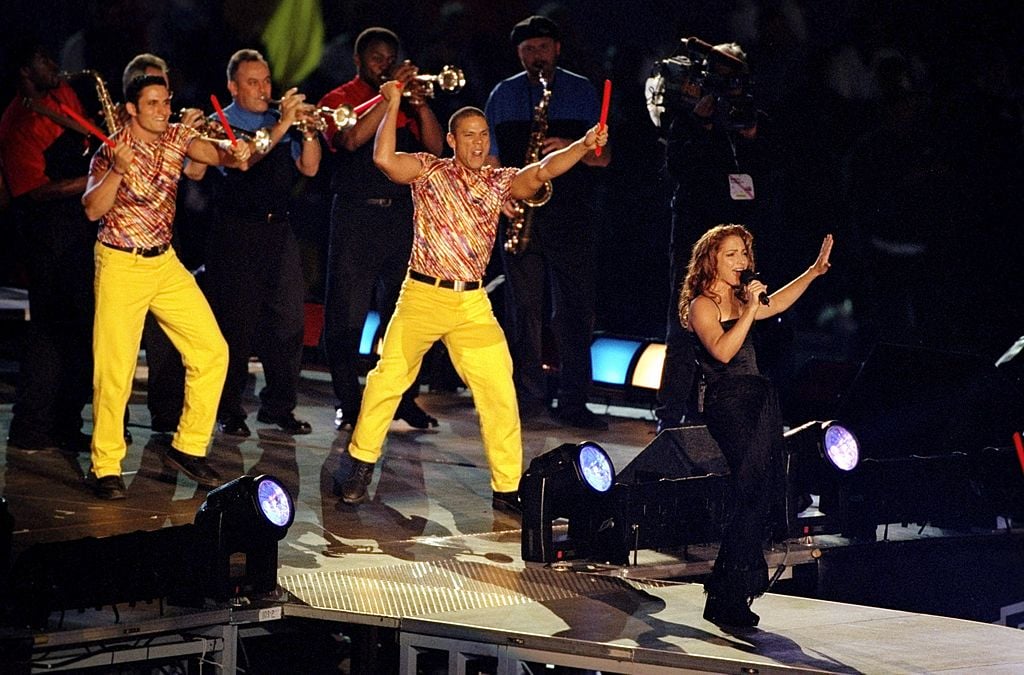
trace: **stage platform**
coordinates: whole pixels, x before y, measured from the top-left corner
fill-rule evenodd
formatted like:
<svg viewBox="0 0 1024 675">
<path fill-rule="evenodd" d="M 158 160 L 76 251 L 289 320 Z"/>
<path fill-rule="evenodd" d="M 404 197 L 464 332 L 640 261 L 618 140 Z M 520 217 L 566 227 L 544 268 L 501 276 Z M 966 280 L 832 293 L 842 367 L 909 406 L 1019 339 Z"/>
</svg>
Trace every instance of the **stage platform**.
<svg viewBox="0 0 1024 675">
<path fill-rule="evenodd" d="M 7 631 L 4 636 L 23 656 L 21 672 L 97 667 L 143 661 L 215 661 L 222 672 L 294 672 L 511 673 L 543 672 L 541 664 L 609 673 L 726 672 L 1007 673 L 1024 671 L 1024 632 L 1006 626 L 769 593 L 753 604 L 763 620 L 755 630 L 729 633 L 702 619 L 703 589 L 697 582 L 714 559 L 714 546 L 664 552 L 642 551 L 623 568 L 574 562 L 551 567 L 521 561 L 519 520 L 491 510 L 489 479 L 471 399 L 465 392 L 423 392 L 419 403 L 441 421 L 440 428 L 419 432 L 396 420 L 366 504 L 353 508 L 341 505 L 336 488 L 347 472 L 346 432 L 334 432 L 329 380 L 325 372 L 304 370 L 298 416 L 313 423 L 313 434 L 292 438 L 249 418 L 255 434 L 242 442 L 217 438 L 210 458 L 223 475 L 271 473 L 285 485 L 296 502 L 296 520 L 279 546 L 279 591 L 252 604 L 187 610 L 153 604 L 52 613 L 46 631 Z M 35 543 L 158 529 L 191 522 L 206 493 L 187 478 L 166 473 L 159 458 L 170 439 L 150 432 L 145 404 L 145 368 L 140 367 L 131 413 L 134 441 L 124 465 L 129 499 L 118 502 L 96 501 L 83 483 L 88 456 L 2 447 L 2 490 L 15 521 L 14 554 Z M 526 425 L 524 439 L 525 462 L 563 443 L 594 440 L 622 467 L 654 440 L 654 424 L 649 409 L 592 403 L 590 408 L 610 422 L 608 431 L 584 432 L 543 420 Z M 780 589 L 796 568 L 816 566 L 823 550 L 845 544 L 833 538 L 795 540 L 766 553 L 773 571 L 783 564 Z M 9 376 L 3 383 L 0 427 L 5 433 L 11 412 L 12 387 Z M 889 537 L 917 538 L 936 534 L 893 527 Z M 263 384 L 258 364 L 252 364 L 255 387 Z"/>
</svg>

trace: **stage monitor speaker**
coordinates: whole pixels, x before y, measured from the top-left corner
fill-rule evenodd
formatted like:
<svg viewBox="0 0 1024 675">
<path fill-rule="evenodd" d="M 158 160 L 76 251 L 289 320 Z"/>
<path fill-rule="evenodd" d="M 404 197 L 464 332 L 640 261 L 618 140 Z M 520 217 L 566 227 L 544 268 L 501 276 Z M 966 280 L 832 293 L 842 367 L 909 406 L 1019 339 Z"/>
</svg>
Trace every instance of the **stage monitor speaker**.
<svg viewBox="0 0 1024 675">
<path fill-rule="evenodd" d="M 705 425 L 668 429 L 657 435 L 653 441 L 624 468 L 618 473 L 617 482 L 627 484 L 669 478 L 679 478 L 729 473 L 729 469 L 724 456 Z"/>
<path fill-rule="evenodd" d="M 928 456 L 970 451 L 987 445 L 1000 446 L 1008 443 L 1014 429 L 1024 417 L 1024 401 L 1011 380 L 995 370 L 994 364 L 974 355 L 884 343 L 879 343 L 870 353 L 840 404 L 835 417 L 856 434 L 861 446 L 863 458 L 885 459 L 915 455 Z"/>
<path fill-rule="evenodd" d="M 725 522 L 725 515 L 730 497 L 729 470 L 723 454 L 704 425 L 666 430 L 659 435 L 619 473 L 613 491 L 613 499 L 616 510 L 614 526 L 597 533 L 595 551 L 602 553 L 606 562 L 626 564 L 630 550 L 672 548 L 687 544 L 719 541 Z"/>
</svg>

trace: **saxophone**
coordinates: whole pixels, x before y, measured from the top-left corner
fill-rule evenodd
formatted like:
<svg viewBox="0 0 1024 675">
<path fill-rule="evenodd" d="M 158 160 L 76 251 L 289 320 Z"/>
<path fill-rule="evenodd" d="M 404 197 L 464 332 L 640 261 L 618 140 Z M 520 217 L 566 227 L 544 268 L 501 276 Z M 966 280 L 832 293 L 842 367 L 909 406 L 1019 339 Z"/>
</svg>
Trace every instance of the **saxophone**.
<svg viewBox="0 0 1024 675">
<path fill-rule="evenodd" d="M 551 198 L 553 191 L 552 181 L 546 181 L 533 196 L 515 202 L 515 215 L 509 219 L 504 246 L 506 253 L 517 254 L 525 251 L 531 239 L 533 209 L 545 205 Z M 533 112 L 532 125 L 525 160 L 526 165 L 540 161 L 541 150 L 547 136 L 548 122 L 548 111 L 551 94 L 548 83 L 539 71 L 537 75 L 543 89 L 542 95 Z"/>
<path fill-rule="evenodd" d="M 60 77 L 64 79 L 69 79 L 79 77 L 88 77 L 93 80 L 98 100 L 101 106 L 101 112 L 104 118 L 108 134 L 113 136 L 120 128 L 119 119 L 117 110 L 109 94 L 106 84 L 98 72 L 94 70 L 88 69 L 70 73 L 66 72 L 60 73 Z"/>
</svg>

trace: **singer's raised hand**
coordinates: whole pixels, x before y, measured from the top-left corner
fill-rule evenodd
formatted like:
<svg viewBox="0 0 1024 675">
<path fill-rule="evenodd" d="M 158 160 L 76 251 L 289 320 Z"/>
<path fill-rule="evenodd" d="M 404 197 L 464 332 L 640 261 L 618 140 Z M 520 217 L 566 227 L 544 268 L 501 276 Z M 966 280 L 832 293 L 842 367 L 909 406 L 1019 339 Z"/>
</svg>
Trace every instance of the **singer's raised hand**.
<svg viewBox="0 0 1024 675">
<path fill-rule="evenodd" d="M 826 274 L 830 268 L 830 264 L 829 260 L 833 244 L 833 234 L 827 234 L 823 241 L 817 258 L 809 270 L 818 276 Z"/>
</svg>

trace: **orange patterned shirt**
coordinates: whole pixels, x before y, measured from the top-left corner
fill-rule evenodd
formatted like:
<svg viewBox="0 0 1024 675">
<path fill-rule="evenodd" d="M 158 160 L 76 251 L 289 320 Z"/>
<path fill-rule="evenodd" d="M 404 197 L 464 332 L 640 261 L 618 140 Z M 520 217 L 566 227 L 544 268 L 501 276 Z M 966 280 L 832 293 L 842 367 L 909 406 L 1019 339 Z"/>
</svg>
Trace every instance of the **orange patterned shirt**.
<svg viewBox="0 0 1024 675">
<path fill-rule="evenodd" d="M 146 142 L 134 138 L 126 127 L 113 137 L 118 140 L 127 138 L 135 155 L 131 168 L 121 179 L 113 206 L 102 218 L 98 236 L 99 241 L 123 248 L 147 248 L 168 244 L 171 239 L 178 182 L 181 176 L 188 145 L 200 134 L 195 129 L 172 123 L 156 141 Z M 90 168 L 90 175 L 99 179 L 112 164 L 112 149 L 104 143 L 94 156 Z"/>
<path fill-rule="evenodd" d="M 509 197 L 512 183 L 518 171 L 515 167 L 494 168 L 486 165 L 479 170 L 468 169 L 450 158 L 440 159 L 428 153 L 413 153 L 423 164 L 423 170 L 411 184 L 415 227 L 410 266 L 415 271 L 442 279 L 465 281 L 477 281 L 483 277 L 493 246 L 502 205 Z"/>
</svg>

